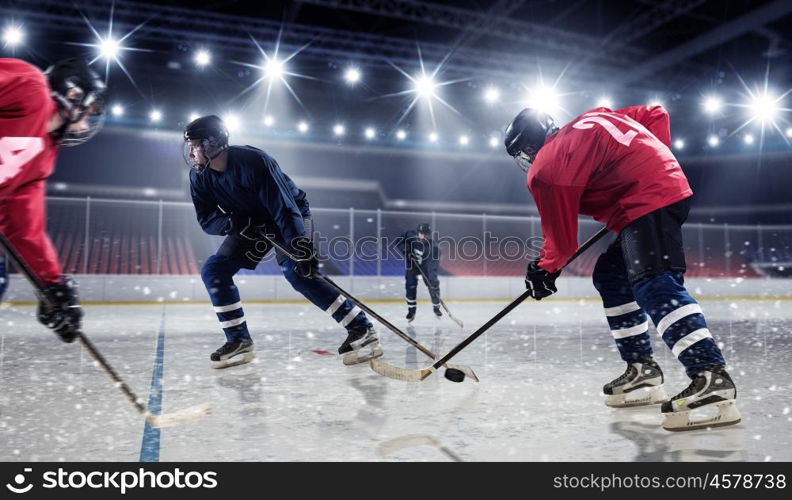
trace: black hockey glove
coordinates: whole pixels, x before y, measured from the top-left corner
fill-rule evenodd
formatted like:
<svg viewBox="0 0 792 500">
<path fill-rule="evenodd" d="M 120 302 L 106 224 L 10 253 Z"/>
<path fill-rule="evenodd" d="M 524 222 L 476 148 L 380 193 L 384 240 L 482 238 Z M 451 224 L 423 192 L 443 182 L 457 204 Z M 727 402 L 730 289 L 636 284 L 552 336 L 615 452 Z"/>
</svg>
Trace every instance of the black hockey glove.
<svg viewBox="0 0 792 500">
<path fill-rule="evenodd" d="M 538 266 L 538 261 L 533 261 L 528 264 L 525 280 L 526 287 L 529 292 L 531 297 L 538 300 L 549 296 L 558 291 L 554 282 L 560 274 L 560 271 L 554 273 L 550 273 Z"/>
<path fill-rule="evenodd" d="M 318 260 L 314 251 L 311 239 L 307 237 L 298 237 L 292 243 L 292 254 L 296 257 L 295 266 L 295 270 L 298 275 L 307 278 L 313 278 L 318 269 Z"/>
<path fill-rule="evenodd" d="M 249 217 L 232 216 L 229 219 L 228 224 L 226 227 L 226 234 L 233 234 L 250 241 L 257 241 L 263 239 L 266 232 L 266 224 L 258 224 Z"/>
<path fill-rule="evenodd" d="M 47 286 L 40 295 L 37 315 L 40 322 L 52 330 L 65 342 L 69 343 L 75 340 L 81 329 L 81 321 L 83 314 L 79 301 L 76 282 L 69 276 L 62 276 L 59 281 Z"/>
</svg>

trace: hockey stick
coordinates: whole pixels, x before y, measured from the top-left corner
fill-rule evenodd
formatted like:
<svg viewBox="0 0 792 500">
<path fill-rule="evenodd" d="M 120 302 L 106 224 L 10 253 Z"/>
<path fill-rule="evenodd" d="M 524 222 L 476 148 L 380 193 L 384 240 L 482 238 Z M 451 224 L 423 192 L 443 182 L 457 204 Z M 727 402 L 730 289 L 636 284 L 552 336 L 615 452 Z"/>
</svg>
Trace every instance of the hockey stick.
<svg viewBox="0 0 792 500">
<path fill-rule="evenodd" d="M 447 307 L 444 301 L 439 296 L 439 288 L 437 294 L 441 305 L 448 315 L 451 320 L 457 324 L 460 328 L 464 328 L 462 321 L 455 317 L 450 311 Z M 422 276 L 424 282 L 427 287 L 431 290 L 433 289 L 427 276 L 419 265 L 415 265 L 418 269 Z"/>
<path fill-rule="evenodd" d="M 128 385 L 106 360 L 84 333 L 79 332 L 77 338 L 90 355 L 113 381 L 115 386 L 119 388 L 140 414 L 144 416 L 147 422 L 154 428 L 168 427 L 196 421 L 210 414 L 212 408 L 207 404 L 196 405 L 186 409 L 166 414 L 152 414 Z M 40 300 L 47 301 L 50 306 L 48 297 L 43 293 L 44 285 L 3 235 L 0 233 L 0 247 L 6 254 L 8 258 L 15 266 L 28 280 L 35 289 Z"/>
<path fill-rule="evenodd" d="M 395 334 L 403 339 L 433 360 L 437 360 L 438 356 L 421 344 L 405 333 L 353 296 L 343 289 L 327 276 L 316 272 L 313 277 L 319 278 L 330 286 L 341 295 L 347 298 L 365 312 L 371 316 Z M 448 369 L 460 371 L 478 383 L 479 380 L 472 368 L 466 365 L 455 365 L 444 363 L 438 364 L 438 368 L 444 366 Z M 298 259 L 278 242 L 274 238 L 269 235 L 264 235 L 267 240 L 276 248 L 285 255 L 296 262 Z M 373 369 L 378 373 L 377 369 Z"/>
<path fill-rule="evenodd" d="M 387 377 L 399 380 L 414 382 L 419 382 L 425 379 L 476 339 L 530 296 L 530 291 L 527 291 L 514 300 L 477 330 L 428 368 L 413 370 L 397 367 L 380 362 L 376 359 L 371 360 L 372 369 Z M 561 269 L 565 268 L 581 254 L 607 234 L 607 228 L 604 227 L 580 246 Z"/>
</svg>

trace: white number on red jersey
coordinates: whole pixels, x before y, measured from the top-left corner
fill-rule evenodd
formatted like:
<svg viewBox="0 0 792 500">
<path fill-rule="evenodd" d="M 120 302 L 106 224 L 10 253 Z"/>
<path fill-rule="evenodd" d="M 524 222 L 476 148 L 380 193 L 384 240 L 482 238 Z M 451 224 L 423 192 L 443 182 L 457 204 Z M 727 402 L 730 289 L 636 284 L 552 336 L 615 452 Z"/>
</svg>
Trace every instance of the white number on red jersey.
<svg viewBox="0 0 792 500">
<path fill-rule="evenodd" d="M 634 138 L 641 132 L 652 135 L 647 129 L 638 123 L 633 121 L 628 121 L 620 117 L 605 113 L 597 112 L 584 114 L 582 119 L 574 124 L 573 128 L 584 130 L 593 128 L 595 124 L 599 125 L 605 129 L 616 141 L 625 146 L 629 146 Z M 615 120 L 627 125 L 632 129 L 623 133 L 609 120 Z"/>
<path fill-rule="evenodd" d="M 21 170 L 23 166 L 41 152 L 44 148 L 44 140 L 40 137 L 4 137 L 0 139 L 0 184 L 16 176 Z"/>
</svg>

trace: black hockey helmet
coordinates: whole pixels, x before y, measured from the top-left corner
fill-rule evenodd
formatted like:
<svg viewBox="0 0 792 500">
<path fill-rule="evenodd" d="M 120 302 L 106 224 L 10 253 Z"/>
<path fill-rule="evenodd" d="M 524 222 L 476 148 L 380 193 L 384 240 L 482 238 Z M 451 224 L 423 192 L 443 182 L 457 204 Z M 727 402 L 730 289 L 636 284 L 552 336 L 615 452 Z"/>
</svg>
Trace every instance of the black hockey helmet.
<svg viewBox="0 0 792 500">
<path fill-rule="evenodd" d="M 196 119 L 185 126 L 183 137 L 184 141 L 183 155 L 186 163 L 200 173 L 208 166 L 210 160 L 215 158 L 228 148 L 229 134 L 228 130 L 221 118 L 215 115 L 208 115 Z M 191 141 L 200 141 L 203 152 L 208 161 L 204 164 L 198 164 L 192 156 L 192 148 Z"/>
<path fill-rule="evenodd" d="M 536 155 L 548 136 L 555 133 L 558 129 L 551 116 L 538 110 L 530 108 L 525 108 L 516 116 L 505 132 L 504 144 L 508 154 L 514 158 L 516 163 L 523 171 L 527 171 L 535 159 Z"/>
<path fill-rule="evenodd" d="M 51 134 L 57 143 L 63 146 L 72 146 L 84 143 L 96 134 L 102 127 L 105 115 L 105 105 L 106 85 L 99 75 L 93 71 L 85 60 L 80 58 L 69 58 L 57 62 L 49 67 L 45 72 L 52 95 L 58 106 L 59 113 L 65 124 Z M 88 116 L 87 129 L 79 131 L 70 131 L 70 126 L 83 120 Z"/>
<path fill-rule="evenodd" d="M 429 223 L 422 223 L 418 225 L 417 229 L 417 233 L 421 234 L 425 234 L 427 235 L 431 233 L 430 227 Z"/>
</svg>

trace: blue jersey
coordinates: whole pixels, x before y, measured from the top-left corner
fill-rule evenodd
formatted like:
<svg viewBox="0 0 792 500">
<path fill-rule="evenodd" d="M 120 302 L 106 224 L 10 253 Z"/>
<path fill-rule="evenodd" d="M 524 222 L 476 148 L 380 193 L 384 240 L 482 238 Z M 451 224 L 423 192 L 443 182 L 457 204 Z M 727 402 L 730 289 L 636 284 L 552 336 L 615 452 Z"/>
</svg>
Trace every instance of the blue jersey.
<svg viewBox="0 0 792 500">
<path fill-rule="evenodd" d="M 194 170 L 190 172 L 190 182 L 191 194 L 199 223 L 206 233 L 225 236 L 230 216 L 249 217 L 259 225 L 265 223 L 269 232 L 277 231 L 286 243 L 306 235 L 303 218 L 311 215 L 305 192 L 299 189 L 281 169 L 275 159 L 263 151 L 251 146 L 231 146 L 228 150 L 227 168 L 223 173 L 207 168 L 200 173 Z"/>
</svg>

